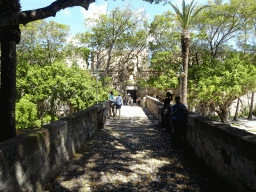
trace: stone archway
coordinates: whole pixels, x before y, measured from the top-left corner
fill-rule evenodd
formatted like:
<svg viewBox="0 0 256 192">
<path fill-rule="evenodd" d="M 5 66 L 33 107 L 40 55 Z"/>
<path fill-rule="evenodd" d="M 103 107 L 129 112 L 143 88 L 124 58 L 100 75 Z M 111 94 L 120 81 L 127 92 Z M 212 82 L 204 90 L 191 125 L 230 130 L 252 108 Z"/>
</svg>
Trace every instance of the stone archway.
<svg viewBox="0 0 256 192">
<path fill-rule="evenodd" d="M 130 95 L 132 97 L 133 101 L 134 104 L 136 101 L 137 94 L 136 96 L 137 91 L 137 87 L 135 86 L 128 86 L 127 85 L 126 90 L 127 95 Z"/>
</svg>

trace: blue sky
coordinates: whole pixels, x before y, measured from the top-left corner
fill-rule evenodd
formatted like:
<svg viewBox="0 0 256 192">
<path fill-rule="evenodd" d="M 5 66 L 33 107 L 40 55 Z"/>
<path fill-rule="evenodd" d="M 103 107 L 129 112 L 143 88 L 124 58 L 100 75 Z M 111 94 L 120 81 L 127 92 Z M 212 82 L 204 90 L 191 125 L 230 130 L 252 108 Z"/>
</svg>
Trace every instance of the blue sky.
<svg viewBox="0 0 256 192">
<path fill-rule="evenodd" d="M 106 1 L 104 0 L 95 0 L 96 2 L 90 4 L 88 12 L 84 8 L 78 7 L 74 7 L 68 8 L 57 13 L 55 17 L 50 17 L 46 20 L 53 20 L 58 23 L 69 25 L 71 29 L 71 36 L 74 36 L 76 33 L 85 31 L 84 22 L 85 18 L 92 17 L 94 13 L 100 11 L 104 13 L 108 10 L 109 11 L 113 10 L 116 6 L 123 7 L 128 4 L 130 4 L 134 10 L 138 9 L 145 9 L 151 21 L 156 14 L 161 14 L 169 10 L 173 11 L 169 4 L 163 5 L 163 3 L 159 4 L 151 4 L 147 2 L 140 0 L 111 0 Z M 20 0 L 21 8 L 22 11 L 36 9 L 40 8 L 45 7 L 51 4 L 55 0 Z M 180 5 L 180 0 L 173 0 L 171 3 Z M 201 4 L 205 4 L 203 0 L 196 1 Z"/>
</svg>

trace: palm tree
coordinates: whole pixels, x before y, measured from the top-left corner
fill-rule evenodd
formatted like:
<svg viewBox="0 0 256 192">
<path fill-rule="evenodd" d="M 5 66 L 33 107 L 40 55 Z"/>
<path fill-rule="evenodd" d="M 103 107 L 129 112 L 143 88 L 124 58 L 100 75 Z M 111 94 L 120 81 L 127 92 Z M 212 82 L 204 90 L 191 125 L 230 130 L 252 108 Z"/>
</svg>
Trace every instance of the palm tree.
<svg viewBox="0 0 256 192">
<path fill-rule="evenodd" d="M 208 7 L 208 5 L 203 6 L 193 13 L 192 13 L 194 9 L 196 4 L 193 5 L 194 1 L 195 0 L 192 0 L 190 4 L 186 5 L 185 2 L 185 0 L 183 0 L 182 3 L 182 12 L 178 9 L 179 8 L 171 3 L 170 4 L 176 12 L 178 21 L 179 21 L 183 29 L 183 30 L 181 33 L 182 56 L 182 61 L 183 65 L 184 75 L 182 79 L 182 97 L 181 99 L 182 103 L 186 105 L 187 107 L 187 87 L 188 69 L 188 59 L 189 49 L 190 33 L 188 30 L 188 28 L 191 23 L 191 22 L 200 11 L 206 7 Z"/>
</svg>

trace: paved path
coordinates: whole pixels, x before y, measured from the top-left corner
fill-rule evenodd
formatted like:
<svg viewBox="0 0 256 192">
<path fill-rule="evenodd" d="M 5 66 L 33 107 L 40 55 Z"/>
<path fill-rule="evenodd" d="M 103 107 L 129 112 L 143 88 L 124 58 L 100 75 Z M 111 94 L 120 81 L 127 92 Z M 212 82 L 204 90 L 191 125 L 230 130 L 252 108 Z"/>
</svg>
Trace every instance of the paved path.
<svg viewBox="0 0 256 192">
<path fill-rule="evenodd" d="M 102 130 L 98 130 L 79 152 L 77 152 L 74 158 L 64 166 L 63 170 L 53 183 L 48 184 L 44 190 L 52 192 L 105 191 L 150 191 L 154 192 L 159 191 L 216 191 L 220 192 L 229 187 L 229 190 L 236 191 L 232 187 L 215 176 L 206 167 L 202 167 L 202 163 L 196 159 L 193 155 L 189 155 L 184 150 L 172 149 L 169 134 L 164 133 L 154 124 L 158 121 L 150 114 L 148 110 L 137 106 L 123 106 L 122 111 L 121 118 L 110 118 L 107 123 L 107 127 Z M 196 168 L 200 165 L 200 169 Z"/>
</svg>

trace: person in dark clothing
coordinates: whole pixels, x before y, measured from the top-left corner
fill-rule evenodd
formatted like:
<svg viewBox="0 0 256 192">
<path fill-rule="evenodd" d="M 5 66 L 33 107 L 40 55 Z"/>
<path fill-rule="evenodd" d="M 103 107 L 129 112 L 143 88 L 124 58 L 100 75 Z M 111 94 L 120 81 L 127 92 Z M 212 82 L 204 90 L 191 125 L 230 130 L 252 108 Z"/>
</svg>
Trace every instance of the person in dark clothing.
<svg viewBox="0 0 256 192">
<path fill-rule="evenodd" d="M 186 117 L 185 115 L 188 111 L 186 106 L 180 102 L 180 98 L 178 95 L 175 99 L 176 104 L 172 106 L 171 105 L 171 110 L 170 110 L 172 118 L 172 125 L 174 129 L 174 132 L 173 141 L 176 143 L 181 141 L 181 138 L 184 134 L 186 126 Z"/>
<path fill-rule="evenodd" d="M 163 100 L 164 104 L 164 111 L 163 126 L 164 127 L 162 131 L 167 132 L 171 132 L 170 119 L 170 103 L 172 100 L 172 94 L 169 92 L 167 92 L 166 95 L 167 97 Z"/>
</svg>

